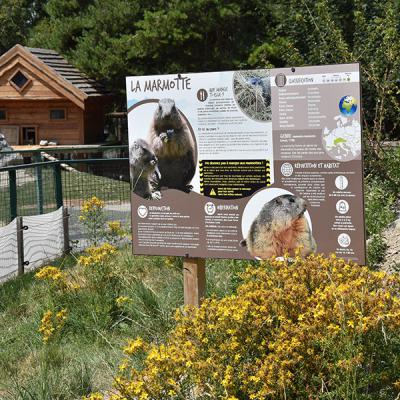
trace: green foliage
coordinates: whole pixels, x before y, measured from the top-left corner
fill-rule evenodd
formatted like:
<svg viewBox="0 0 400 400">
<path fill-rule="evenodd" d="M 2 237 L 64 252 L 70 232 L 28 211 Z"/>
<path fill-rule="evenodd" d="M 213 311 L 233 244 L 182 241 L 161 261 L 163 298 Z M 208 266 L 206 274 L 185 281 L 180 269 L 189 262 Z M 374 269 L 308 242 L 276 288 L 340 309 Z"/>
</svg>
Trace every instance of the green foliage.
<svg viewBox="0 0 400 400">
<path fill-rule="evenodd" d="M 125 85 L 124 79 L 126 75 L 173 73 L 185 71 L 200 71 L 230 69 L 249 65 L 247 59 L 254 47 L 258 46 L 271 37 L 274 20 L 271 7 L 258 0 L 252 0 L 247 2 L 219 0 L 176 0 L 166 3 L 160 0 L 145 1 L 116 0 L 112 2 L 105 0 L 91 0 L 78 2 L 77 0 L 49 0 L 45 8 L 47 15 L 36 26 L 30 38 L 30 45 L 52 48 L 65 55 L 70 61 L 96 79 L 103 80 L 111 90 L 120 92 L 122 98 Z"/>
<path fill-rule="evenodd" d="M 377 267 L 383 261 L 385 257 L 385 253 L 387 246 L 381 235 L 377 234 L 373 234 L 369 240 L 367 248 L 367 255 L 368 265 L 372 268 Z"/>
<path fill-rule="evenodd" d="M 183 302 L 182 260 L 176 257 L 171 266 L 164 257 L 136 257 L 131 254 L 132 249 L 128 246 L 113 255 L 110 262 L 97 269 L 75 265 L 77 260 L 73 255 L 58 263 L 69 284 L 57 287 L 33 278 L 33 272 L 0 285 L 0 398 L 6 400 L 30 400 L 77 399 L 93 391 L 103 391 L 110 387 L 127 338 L 139 335 L 150 341 L 159 342 L 164 339 L 173 325 L 173 313 Z M 225 260 L 211 260 L 207 268 L 208 294 L 222 296 L 233 293 L 237 285 L 237 273 L 243 271 L 245 263 Z M 45 344 L 38 331 L 43 314 L 50 309 L 67 309 L 67 320 L 57 339 Z"/>
<path fill-rule="evenodd" d="M 384 182 L 380 181 L 373 177 L 367 177 L 365 180 L 365 217 L 367 234 L 368 236 L 381 233 L 383 229 L 393 221 L 396 215 L 394 209 L 396 201 L 395 195 L 388 190 L 388 185 Z"/>
<path fill-rule="evenodd" d="M 380 154 L 376 146 L 381 140 L 398 136 L 397 128 L 400 121 L 399 91 L 400 65 L 400 11 L 398 2 L 394 0 L 385 2 L 356 0 L 353 4 L 344 1 L 320 0 L 316 1 L 304 0 L 300 2 L 293 0 L 289 2 L 279 2 L 277 6 L 277 15 L 281 23 L 277 25 L 276 36 L 281 38 L 282 45 L 276 51 L 287 65 L 310 65 L 360 62 L 362 77 L 363 103 L 363 128 L 369 144 L 372 148 L 374 157 Z M 253 59 L 258 52 L 267 64 L 268 62 L 260 47 L 253 52 Z"/>
<path fill-rule="evenodd" d="M 1 54 L 17 43 L 25 44 L 30 28 L 40 19 L 43 13 L 43 6 L 46 0 L 2 0 L 0 3 L 0 54 Z"/>
<path fill-rule="evenodd" d="M 386 149 L 379 154 L 382 156 L 381 161 L 372 163 L 371 173 L 365 178 L 365 220 L 368 239 L 367 253 L 368 265 L 373 268 L 377 266 L 384 260 L 386 248 L 386 244 L 381 234 L 387 226 L 395 220 L 397 216 L 397 210 L 400 193 L 400 149 Z M 389 179 L 385 179 L 386 175 Z"/>
</svg>

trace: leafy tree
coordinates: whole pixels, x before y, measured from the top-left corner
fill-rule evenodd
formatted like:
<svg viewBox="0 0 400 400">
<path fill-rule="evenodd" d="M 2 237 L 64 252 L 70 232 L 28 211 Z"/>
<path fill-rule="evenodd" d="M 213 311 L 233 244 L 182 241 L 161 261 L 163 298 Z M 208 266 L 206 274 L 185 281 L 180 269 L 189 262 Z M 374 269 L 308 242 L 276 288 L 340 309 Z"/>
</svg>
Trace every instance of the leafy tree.
<svg viewBox="0 0 400 400">
<path fill-rule="evenodd" d="M 387 180 L 392 178 L 381 168 L 384 151 L 380 145 L 383 140 L 400 138 L 400 106 L 399 102 L 400 62 L 400 4 L 395 0 L 380 2 L 373 0 L 353 0 L 355 2 L 326 0 L 311 1 L 307 0 L 298 1 L 292 0 L 288 2 L 279 2 L 275 8 L 279 22 L 275 31 L 276 42 L 272 52 L 269 44 L 264 44 L 255 49 L 250 57 L 254 64 L 274 64 L 274 57 L 279 56 L 286 65 L 309 65 L 360 62 L 362 77 L 363 103 L 363 128 L 367 143 L 367 168 L 378 169 Z"/>
<path fill-rule="evenodd" d="M 247 59 L 254 47 L 262 43 L 272 30 L 273 18 L 271 9 L 258 0 L 245 1 L 241 0 L 168 0 L 115 0 L 111 2 L 107 0 L 49 0 L 45 8 L 47 15 L 35 28 L 30 42 L 34 45 L 52 48 L 64 54 L 70 61 L 96 79 L 103 80 L 113 90 L 120 89 L 122 94 L 124 86 L 124 77 L 128 74 L 151 74 L 230 69 L 251 65 Z"/>
<path fill-rule="evenodd" d="M 0 54 L 6 51 L 14 45 L 18 43 L 25 44 L 29 31 L 41 17 L 43 13 L 43 6 L 46 2 L 46 0 L 0 0 Z"/>
<path fill-rule="evenodd" d="M 124 77 L 129 74 L 134 75 L 219 70 L 255 67 L 275 67 L 289 65 L 331 64 L 357 61 L 361 63 L 363 90 L 363 128 L 376 160 L 380 158 L 380 140 L 399 137 L 400 112 L 398 98 L 399 92 L 400 56 L 399 5 L 397 0 L 382 2 L 374 0 L 300 0 L 279 0 L 272 4 L 257 0 L 112 0 L 48 0 L 44 8 L 46 14 L 34 29 L 30 39 L 32 45 L 53 48 L 66 56 L 71 62 L 97 80 L 103 80 L 110 89 L 120 92 L 120 101 L 124 101 Z M 16 4 L 29 0 L 15 0 Z"/>
</svg>

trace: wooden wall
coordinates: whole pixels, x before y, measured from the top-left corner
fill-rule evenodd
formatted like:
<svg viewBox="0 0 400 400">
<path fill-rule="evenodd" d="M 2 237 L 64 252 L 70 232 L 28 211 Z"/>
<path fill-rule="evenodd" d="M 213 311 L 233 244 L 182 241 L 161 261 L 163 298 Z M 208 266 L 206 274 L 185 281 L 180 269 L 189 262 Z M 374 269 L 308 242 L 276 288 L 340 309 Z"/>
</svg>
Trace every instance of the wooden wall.
<svg viewBox="0 0 400 400">
<path fill-rule="evenodd" d="M 7 121 L 0 120 L 0 132 L 3 125 L 20 126 L 20 141 L 23 126 L 27 127 L 31 126 L 37 128 L 37 144 L 42 140 L 57 140 L 60 145 L 84 144 L 83 125 L 84 114 L 82 110 L 69 101 L 63 101 L 57 100 L 53 101 L 43 100 L 27 100 L 19 101 L 5 100 L 0 94 L 0 109 L 5 109 L 7 112 Z M 50 120 L 50 108 L 66 108 L 66 120 Z"/>
</svg>

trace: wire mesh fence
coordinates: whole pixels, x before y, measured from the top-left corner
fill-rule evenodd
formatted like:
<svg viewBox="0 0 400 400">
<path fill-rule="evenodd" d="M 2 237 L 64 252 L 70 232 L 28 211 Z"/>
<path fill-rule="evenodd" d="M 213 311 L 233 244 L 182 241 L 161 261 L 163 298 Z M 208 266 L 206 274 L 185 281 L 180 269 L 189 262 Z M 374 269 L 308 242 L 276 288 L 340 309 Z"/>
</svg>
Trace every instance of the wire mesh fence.
<svg viewBox="0 0 400 400">
<path fill-rule="evenodd" d="M 0 227 L 5 226 L 18 216 L 31 216 L 40 215 L 54 211 L 63 206 L 67 206 L 70 214 L 69 227 L 71 243 L 76 250 L 81 250 L 88 245 L 87 237 L 79 220 L 80 211 L 83 202 L 95 196 L 105 202 L 104 211 L 107 220 L 120 221 L 128 230 L 130 226 L 130 200 L 129 163 L 127 158 L 111 158 L 111 156 L 121 155 L 121 149 L 117 149 L 113 152 L 108 151 L 107 158 L 62 160 L 39 162 L 32 164 L 25 164 L 0 168 Z"/>
<path fill-rule="evenodd" d="M 55 210 L 57 206 L 55 199 L 54 176 L 54 165 L 44 165 L 39 167 L 22 167 L 24 168 L 12 167 L 4 168 L 0 169 L 0 226 L 6 224 L 18 215 L 32 215 L 41 214 Z"/>
<path fill-rule="evenodd" d="M 60 149 L 33 150 L 16 152 L 9 152 L 8 157 L 15 155 L 20 161 L 24 160 L 25 164 L 11 165 L 1 164 L 0 171 L 0 230 L 14 232 L 14 219 L 19 215 L 32 224 L 39 225 L 37 218 L 45 219 L 44 214 L 50 213 L 65 205 L 69 209 L 69 232 L 71 243 L 76 250 L 81 250 L 89 244 L 79 218 L 82 203 L 95 196 L 105 202 L 104 211 L 107 220 L 118 220 L 129 230 L 130 222 L 130 199 L 129 166 L 127 155 L 127 146 L 119 146 L 102 148 L 86 146 L 84 149 L 79 147 Z M 51 242 L 57 250 L 61 232 L 45 221 L 34 235 L 27 235 L 27 251 L 34 266 L 57 253 L 51 252 Z M 6 242 L 0 240 L 0 262 L 0 277 L 8 273 L 7 264 L 15 265 L 13 254 L 16 241 L 15 233 L 11 233 Z M 50 243 L 46 256 L 40 246 L 43 240 Z M 5 160 L 5 155 L 0 152 L 0 159 Z M 49 236 L 43 236 L 49 231 Z"/>
<path fill-rule="evenodd" d="M 124 226 L 130 226 L 130 194 L 129 171 L 129 164 L 127 159 L 109 160 L 87 160 L 80 162 L 75 161 L 67 164 L 77 170 L 72 172 L 63 169 L 61 173 L 62 178 L 63 204 L 67 206 L 70 214 L 70 239 L 76 249 L 80 250 L 84 248 L 88 245 L 87 239 L 82 225 L 79 220 L 80 210 L 84 201 L 94 196 L 105 202 L 104 210 L 107 220 L 112 221 L 116 220 L 121 222 Z"/>
<path fill-rule="evenodd" d="M 73 208 L 79 208 L 85 200 L 94 196 L 98 197 L 106 203 L 106 210 L 117 212 L 120 207 L 124 212 L 130 201 L 130 192 L 128 166 L 128 159 L 91 159 L 87 160 L 69 160 L 31 164 L 10 167 L 0 168 L 0 226 L 5 226 L 18 215 L 28 216 L 41 214 L 52 211 L 63 205 Z"/>
</svg>

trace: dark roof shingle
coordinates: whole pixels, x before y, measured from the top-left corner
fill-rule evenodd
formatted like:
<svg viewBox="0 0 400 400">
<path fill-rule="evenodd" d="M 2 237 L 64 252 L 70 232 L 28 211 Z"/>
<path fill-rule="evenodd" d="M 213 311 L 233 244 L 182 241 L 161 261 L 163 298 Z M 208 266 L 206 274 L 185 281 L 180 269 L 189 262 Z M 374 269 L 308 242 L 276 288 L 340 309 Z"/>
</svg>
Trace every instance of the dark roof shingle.
<svg viewBox="0 0 400 400">
<path fill-rule="evenodd" d="M 103 85 L 96 81 L 87 77 L 76 68 L 67 62 L 63 57 L 53 50 L 47 49 L 25 47 L 29 52 L 38 58 L 59 75 L 84 93 L 89 96 L 102 96 L 111 94 Z"/>
</svg>

